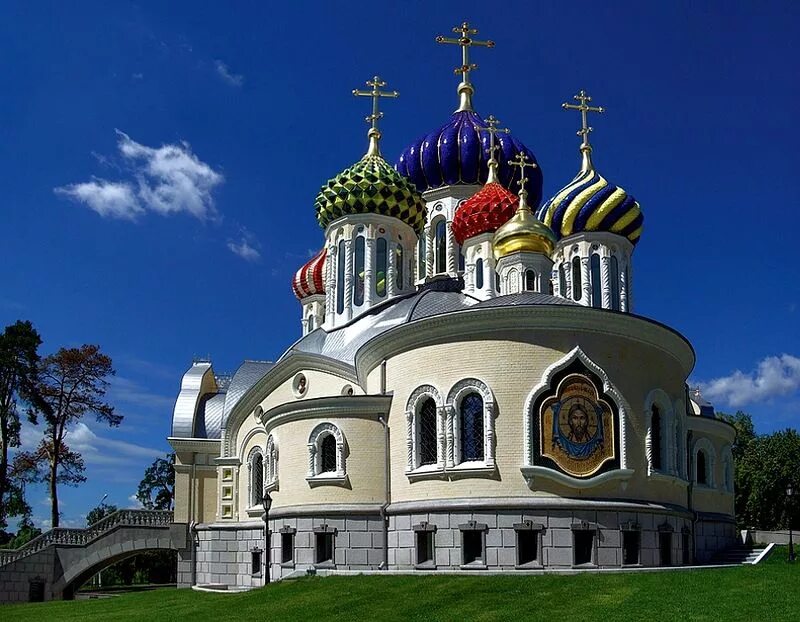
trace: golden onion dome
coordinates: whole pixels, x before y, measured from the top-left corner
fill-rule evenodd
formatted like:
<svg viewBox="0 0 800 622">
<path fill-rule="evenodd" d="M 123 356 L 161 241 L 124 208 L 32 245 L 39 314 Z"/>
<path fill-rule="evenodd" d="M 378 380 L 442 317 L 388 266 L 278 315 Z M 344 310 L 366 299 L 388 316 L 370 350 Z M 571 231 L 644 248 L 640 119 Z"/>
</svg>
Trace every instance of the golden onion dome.
<svg viewBox="0 0 800 622">
<path fill-rule="evenodd" d="M 515 252 L 530 252 L 548 255 L 552 254 L 556 243 L 556 237 L 550 228 L 536 218 L 526 201 L 526 193 L 523 189 L 520 193 L 520 202 L 514 216 L 498 229 L 493 238 L 493 251 L 496 260 Z"/>
</svg>

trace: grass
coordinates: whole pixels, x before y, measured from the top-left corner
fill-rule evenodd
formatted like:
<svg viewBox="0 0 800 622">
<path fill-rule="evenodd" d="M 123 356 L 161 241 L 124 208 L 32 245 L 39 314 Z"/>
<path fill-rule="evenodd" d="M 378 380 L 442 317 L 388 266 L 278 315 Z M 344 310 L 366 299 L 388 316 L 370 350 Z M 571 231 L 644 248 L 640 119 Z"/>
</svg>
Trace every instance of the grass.
<svg viewBox="0 0 800 622">
<path fill-rule="evenodd" d="M 786 548 L 777 548 L 769 560 L 753 567 L 643 573 L 524 576 L 377 576 L 310 578 L 278 583 L 246 593 L 225 595 L 170 589 L 128 594 L 105 600 L 40 603 L 0 606 L 1 618 L 17 622 L 47 620 L 71 621 L 162 620 L 360 620 L 552 620 L 562 621 L 619 620 L 800 620 L 800 562 L 790 566 L 786 561 Z"/>
</svg>

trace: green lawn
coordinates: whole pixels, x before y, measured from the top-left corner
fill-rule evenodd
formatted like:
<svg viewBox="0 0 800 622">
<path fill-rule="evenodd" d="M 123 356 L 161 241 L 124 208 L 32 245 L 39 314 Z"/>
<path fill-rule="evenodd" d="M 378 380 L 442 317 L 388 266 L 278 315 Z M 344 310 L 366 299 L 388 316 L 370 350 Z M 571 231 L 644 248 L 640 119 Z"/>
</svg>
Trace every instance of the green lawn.
<svg viewBox="0 0 800 622">
<path fill-rule="evenodd" d="M 787 564 L 785 548 L 777 550 L 769 560 L 755 567 L 646 573 L 527 576 L 379 576 L 308 578 L 280 583 L 246 593 L 223 595 L 168 589 L 129 594 L 106 600 L 42 603 L 0 607 L 2 619 L 17 622 L 29 620 L 88 621 L 135 620 L 142 622 L 165 620 L 325 620 L 526 620 L 545 619 L 560 622 L 599 620 L 606 622 L 617 620 L 800 620 L 800 563 Z"/>
</svg>

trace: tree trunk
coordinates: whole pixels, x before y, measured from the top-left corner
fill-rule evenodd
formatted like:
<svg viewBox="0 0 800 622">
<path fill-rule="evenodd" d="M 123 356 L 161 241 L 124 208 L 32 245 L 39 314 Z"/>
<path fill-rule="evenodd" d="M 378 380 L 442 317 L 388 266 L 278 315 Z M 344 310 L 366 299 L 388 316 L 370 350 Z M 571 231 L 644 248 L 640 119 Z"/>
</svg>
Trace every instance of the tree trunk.
<svg viewBox="0 0 800 622">
<path fill-rule="evenodd" d="M 7 426 L 5 421 L 0 423 L 0 515 L 0 528 L 5 528 L 6 524 L 7 505 L 6 498 L 6 493 L 8 473 L 8 457 Z"/>
<path fill-rule="evenodd" d="M 51 498 L 51 527 L 55 528 L 59 526 L 59 514 L 57 488 L 57 468 L 58 466 L 57 461 L 55 458 L 51 461 L 50 468 L 49 490 Z"/>
</svg>

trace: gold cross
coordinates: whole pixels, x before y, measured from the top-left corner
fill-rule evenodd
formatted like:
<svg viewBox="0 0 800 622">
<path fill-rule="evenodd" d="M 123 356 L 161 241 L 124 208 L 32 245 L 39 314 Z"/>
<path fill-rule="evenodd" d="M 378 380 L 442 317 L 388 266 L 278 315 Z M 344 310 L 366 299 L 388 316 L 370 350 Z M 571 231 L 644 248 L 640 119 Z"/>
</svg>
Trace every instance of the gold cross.
<svg viewBox="0 0 800 622">
<path fill-rule="evenodd" d="M 477 64 L 469 62 L 469 53 L 468 51 L 471 46 L 478 46 L 492 48 L 495 46 L 495 42 L 491 40 L 481 41 L 472 39 L 470 35 L 477 35 L 478 29 L 472 29 L 467 22 L 463 22 L 460 27 L 453 27 L 452 32 L 462 35 L 458 38 L 450 38 L 440 35 L 436 37 L 436 43 L 453 44 L 461 46 L 462 50 L 462 62 L 461 66 L 455 69 L 454 74 L 462 73 L 462 82 L 469 85 L 469 72 L 478 68 Z"/>
<path fill-rule="evenodd" d="M 583 89 L 578 94 L 572 97 L 581 103 L 579 105 L 571 104 L 564 102 L 561 107 L 566 110 L 578 110 L 581 114 L 582 128 L 577 131 L 577 135 L 583 137 L 582 145 L 582 149 L 587 148 L 591 149 L 589 142 L 589 133 L 594 129 L 588 125 L 588 112 L 605 113 L 604 107 L 593 107 L 587 104 L 593 100 Z"/>
<path fill-rule="evenodd" d="M 527 209 L 526 199 L 527 195 L 527 191 L 524 186 L 528 179 L 525 175 L 525 168 L 537 168 L 537 164 L 533 162 L 529 162 L 529 157 L 522 152 L 518 152 L 514 159 L 517 161 L 511 160 L 507 164 L 520 168 L 520 179 L 518 183 L 520 187 L 519 195 L 520 199 L 520 204 L 519 209 Z"/>
<path fill-rule="evenodd" d="M 372 113 L 365 118 L 366 122 L 371 123 L 371 129 L 378 131 L 377 121 L 383 117 L 383 113 L 378 110 L 378 102 L 381 97 L 396 98 L 399 96 L 399 92 L 395 91 L 387 92 L 380 91 L 380 87 L 386 86 L 386 82 L 381 80 L 379 76 L 376 76 L 371 80 L 366 81 L 366 85 L 372 87 L 372 91 L 363 91 L 355 88 L 352 92 L 354 96 L 371 97 L 373 100 Z"/>
<path fill-rule="evenodd" d="M 488 126 L 482 129 L 490 134 L 490 145 L 487 151 L 490 156 L 490 160 L 495 160 L 495 153 L 499 148 L 499 146 L 495 144 L 495 138 L 497 133 L 503 133 L 507 134 L 511 131 L 507 128 L 498 128 L 500 121 L 491 114 L 485 121 Z"/>
</svg>

